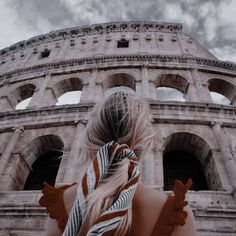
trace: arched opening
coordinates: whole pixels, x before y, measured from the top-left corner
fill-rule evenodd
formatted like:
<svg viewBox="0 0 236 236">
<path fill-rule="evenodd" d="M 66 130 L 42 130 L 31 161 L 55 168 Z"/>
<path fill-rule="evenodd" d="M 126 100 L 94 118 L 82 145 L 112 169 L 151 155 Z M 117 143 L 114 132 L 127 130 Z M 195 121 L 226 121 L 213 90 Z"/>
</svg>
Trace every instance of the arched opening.
<svg viewBox="0 0 236 236">
<path fill-rule="evenodd" d="M 24 190 L 38 190 L 42 188 L 42 182 L 46 182 L 51 185 L 54 186 L 58 170 L 60 165 L 61 159 L 63 152 L 59 151 L 47 151 L 34 162 L 32 166 L 32 170 L 29 174 L 26 181 L 24 188 Z"/>
<path fill-rule="evenodd" d="M 25 99 L 18 103 L 15 107 L 16 110 L 19 110 L 26 109 L 26 108 L 29 104 L 32 98 L 32 97 Z"/>
<path fill-rule="evenodd" d="M 11 102 L 13 107 L 15 107 L 16 110 L 25 109 L 28 105 L 33 95 L 36 88 L 36 86 L 32 84 L 27 84 L 19 87 L 13 92 L 9 95 L 9 98 Z"/>
<path fill-rule="evenodd" d="M 166 101 L 185 101 L 185 99 L 184 97 L 186 93 L 188 87 L 188 83 L 186 79 L 183 77 L 177 74 L 162 74 L 156 79 L 155 84 L 156 88 L 156 92 L 157 100 Z"/>
<path fill-rule="evenodd" d="M 222 104 L 229 105 L 234 101 L 235 97 L 235 86 L 227 81 L 221 79 L 213 78 L 215 79 L 210 79 L 208 82 L 209 85 L 208 86 L 213 102 L 216 103 Z"/>
<path fill-rule="evenodd" d="M 212 152 L 207 142 L 197 135 L 186 132 L 177 132 L 179 133 L 174 133 L 169 136 L 166 141 L 163 154 L 164 181 L 164 190 L 172 190 L 174 184 L 174 180 L 179 179 L 185 183 L 190 177 L 193 181 L 193 185 L 192 189 L 197 191 L 200 190 L 220 190 L 220 181 L 219 176 L 216 175 L 217 172 L 214 161 L 212 157 Z"/>
<path fill-rule="evenodd" d="M 172 190 L 174 185 L 175 180 L 178 179 L 182 181 L 184 183 L 186 183 L 188 179 L 192 178 L 193 184 L 192 189 L 195 190 L 207 190 L 208 188 L 205 176 L 200 163 L 195 156 L 186 152 L 180 151 L 173 151 L 166 153 L 164 156 L 163 164 L 164 168 L 164 190 Z"/>
<path fill-rule="evenodd" d="M 63 80 L 59 82 L 55 85 L 55 89 L 57 94 L 57 101 L 56 105 L 76 104 L 78 104 L 80 101 L 81 93 L 83 86 L 81 80 L 77 78 L 71 78 L 69 79 Z"/>
<path fill-rule="evenodd" d="M 136 90 L 135 79 L 134 77 L 128 74 L 124 73 L 117 73 L 119 74 L 114 74 L 105 79 L 102 84 L 103 90 L 105 90 L 116 87 L 120 87 L 120 86 L 129 88 L 133 90 L 134 91 Z"/>
<path fill-rule="evenodd" d="M 44 135 L 46 136 L 41 136 L 35 139 L 29 143 L 23 151 L 23 155 L 26 160 L 30 165 L 31 169 L 26 179 L 25 184 L 23 190 L 38 190 L 42 188 L 43 182 L 46 182 L 54 186 L 61 160 L 63 153 L 63 149 L 64 145 L 62 141 L 58 136 L 54 135 Z"/>
<path fill-rule="evenodd" d="M 80 102 L 81 92 L 82 91 L 70 91 L 72 92 L 67 92 L 62 95 L 57 99 L 59 101 L 55 104 L 58 105 L 56 106 L 63 105 L 78 104 Z"/>
<path fill-rule="evenodd" d="M 162 101 L 185 101 L 184 94 L 176 89 L 174 88 L 162 87 L 158 87 L 156 90 L 156 96 L 157 100 Z"/>
<path fill-rule="evenodd" d="M 225 105 L 230 105 L 231 102 L 228 98 L 221 94 L 216 92 L 210 92 L 211 97 L 214 103 Z"/>
</svg>

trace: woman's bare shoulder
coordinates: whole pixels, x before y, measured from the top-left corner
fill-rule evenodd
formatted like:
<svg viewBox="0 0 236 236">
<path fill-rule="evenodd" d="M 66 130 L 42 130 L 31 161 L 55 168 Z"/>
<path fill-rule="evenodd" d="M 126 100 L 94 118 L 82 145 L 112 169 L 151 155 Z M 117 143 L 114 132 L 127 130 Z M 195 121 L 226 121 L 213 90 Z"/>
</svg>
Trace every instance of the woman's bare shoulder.
<svg viewBox="0 0 236 236">
<path fill-rule="evenodd" d="M 135 223 L 134 221 L 131 227 L 133 232 L 137 231 L 137 227 L 139 229 L 139 225 L 145 226 L 140 229 L 143 233 L 142 235 L 151 235 L 156 226 L 159 219 L 160 215 L 164 209 L 164 207 L 167 202 L 168 196 L 165 192 L 156 190 L 151 187 L 141 184 L 140 184 L 137 189 L 134 199 L 133 207 L 134 217 Z M 187 217 L 184 226 L 176 226 L 175 230 L 172 232 L 173 236 L 185 236 L 189 235 L 196 236 L 196 228 L 192 211 L 190 207 L 186 206 L 183 210 L 187 213 Z M 145 222 L 145 224 L 141 224 L 141 222 Z"/>
<path fill-rule="evenodd" d="M 74 185 L 64 191 L 63 197 L 64 203 L 65 208 L 68 215 L 69 215 L 71 209 L 75 200 L 77 192 L 77 184 Z"/>
<path fill-rule="evenodd" d="M 194 218 L 193 212 L 189 205 L 188 205 L 184 207 L 184 210 L 187 214 L 186 221 L 185 219 L 185 224 L 182 226 L 177 226 L 171 235 L 172 236 L 189 236 L 189 235 L 193 236 L 197 236 L 196 226 Z"/>
<path fill-rule="evenodd" d="M 167 195 L 167 194 L 162 191 L 159 191 L 154 189 L 150 186 L 145 185 L 141 183 L 138 186 L 135 196 L 135 200 L 138 202 L 146 202 L 145 206 L 147 203 L 151 205 L 154 204 L 154 206 L 156 206 L 162 208 L 166 201 L 168 196 Z"/>
<path fill-rule="evenodd" d="M 143 185 L 145 184 L 140 183 L 137 188 L 133 201 L 132 209 L 133 213 L 133 218 L 132 222 L 130 235 L 137 235 L 137 232 L 139 232 L 138 236 L 139 235 L 151 235 L 154 228 L 167 199 L 167 195 L 164 192 L 158 191 L 149 186 Z"/>
</svg>

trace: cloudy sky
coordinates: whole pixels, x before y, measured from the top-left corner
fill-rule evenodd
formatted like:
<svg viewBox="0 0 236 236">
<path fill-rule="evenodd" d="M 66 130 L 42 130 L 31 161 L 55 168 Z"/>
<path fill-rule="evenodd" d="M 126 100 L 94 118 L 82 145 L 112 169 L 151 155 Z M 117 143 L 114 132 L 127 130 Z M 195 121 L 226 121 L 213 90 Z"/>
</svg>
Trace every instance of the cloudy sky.
<svg viewBox="0 0 236 236">
<path fill-rule="evenodd" d="M 39 34 L 46 33 L 53 30 L 81 25 L 108 22 L 114 21 L 145 20 L 165 22 L 174 22 L 183 23 L 185 32 L 190 34 L 219 58 L 225 60 L 236 62 L 236 0 L 139 0 L 47 0 L 0 0 L 0 30 L 1 28 L 0 45 L 1 49 L 19 41 L 24 40 Z"/>
</svg>

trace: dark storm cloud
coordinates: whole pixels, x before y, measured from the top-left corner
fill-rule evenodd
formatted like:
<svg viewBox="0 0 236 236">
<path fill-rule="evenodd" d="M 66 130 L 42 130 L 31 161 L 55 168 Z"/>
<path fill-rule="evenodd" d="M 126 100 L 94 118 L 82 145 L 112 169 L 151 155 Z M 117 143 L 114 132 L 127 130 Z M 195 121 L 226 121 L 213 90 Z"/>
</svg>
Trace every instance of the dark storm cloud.
<svg viewBox="0 0 236 236">
<path fill-rule="evenodd" d="M 28 37 L 47 32 L 52 30 L 80 25 L 99 23 L 112 21 L 133 20 L 159 21 L 162 22 L 176 22 L 183 23 L 185 32 L 189 34 L 207 48 L 222 59 L 232 60 L 236 61 L 236 44 L 234 39 L 236 38 L 236 1 L 232 0 L 162 0 L 121 0 L 117 1 L 113 0 L 24 0 L 8 0 L 5 6 L 1 6 L 3 3 L 0 2 L 0 11 L 8 10 L 8 16 L 14 18 L 16 31 L 20 36 L 16 38 L 26 39 Z M 0 41 L 1 45 L 8 46 L 4 38 Z M 13 39 L 9 42 L 12 44 Z M 24 37 L 24 31 L 26 36 Z"/>
</svg>

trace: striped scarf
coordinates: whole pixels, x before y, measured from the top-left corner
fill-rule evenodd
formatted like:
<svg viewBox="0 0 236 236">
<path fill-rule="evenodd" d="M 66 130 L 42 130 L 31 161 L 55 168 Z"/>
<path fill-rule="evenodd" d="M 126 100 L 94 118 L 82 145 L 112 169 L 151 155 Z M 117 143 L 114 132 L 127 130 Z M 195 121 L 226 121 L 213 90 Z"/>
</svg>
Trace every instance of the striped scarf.
<svg viewBox="0 0 236 236">
<path fill-rule="evenodd" d="M 96 189 L 100 182 L 100 181 L 104 179 L 111 164 L 118 163 L 127 157 L 130 161 L 128 169 L 128 179 L 126 184 L 121 189 L 117 190 L 117 196 L 111 206 L 100 215 L 94 224 L 87 232 L 86 236 L 101 236 L 105 233 L 110 236 L 118 227 L 123 218 L 128 213 L 128 209 L 132 206 L 132 201 L 138 182 L 140 174 L 139 167 L 137 163 L 137 158 L 132 150 L 129 149 L 127 145 L 119 145 L 113 141 L 106 144 L 100 148 L 95 157 L 89 166 L 86 173 L 83 177 L 81 182 L 78 186 L 76 199 L 72 208 L 63 236 L 77 236 L 80 232 L 82 226 L 84 222 L 86 214 L 86 198 L 92 191 Z"/>
</svg>

